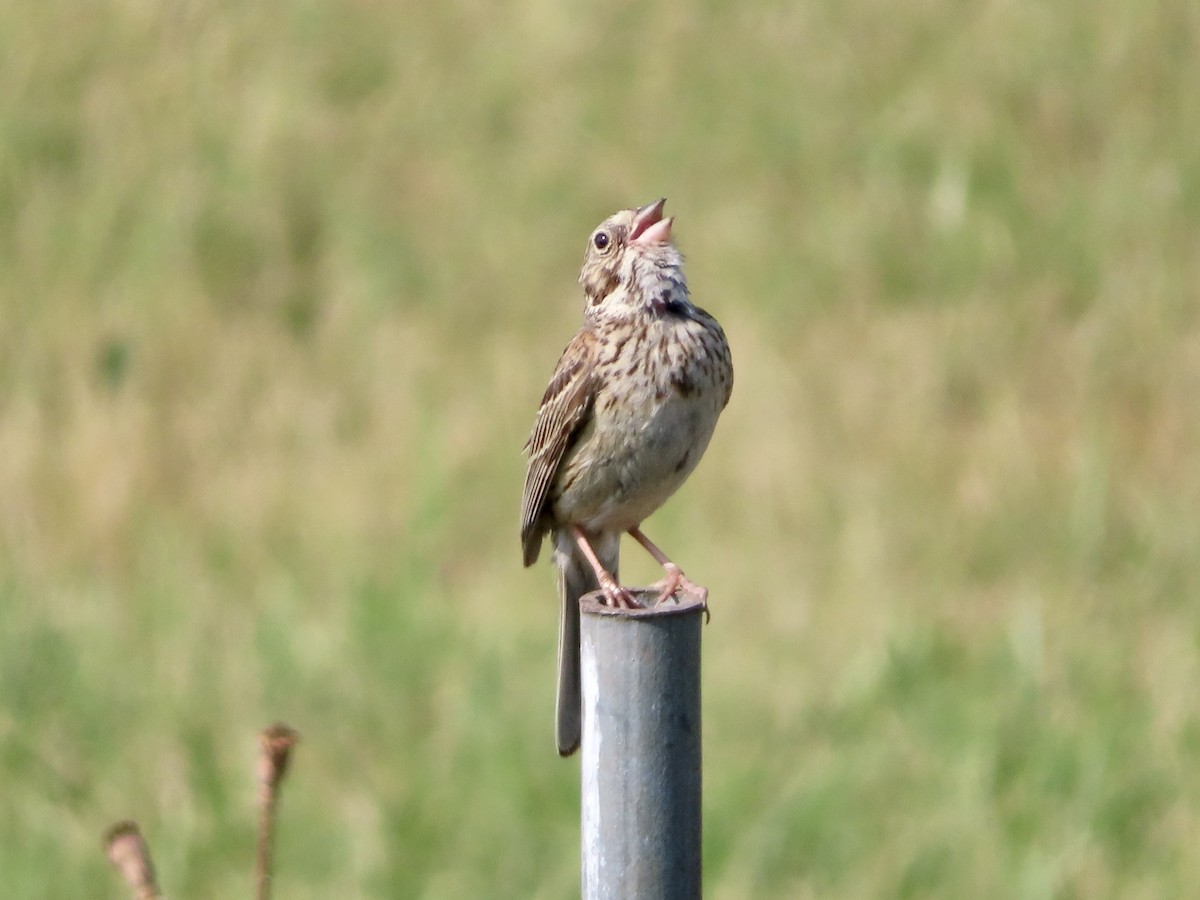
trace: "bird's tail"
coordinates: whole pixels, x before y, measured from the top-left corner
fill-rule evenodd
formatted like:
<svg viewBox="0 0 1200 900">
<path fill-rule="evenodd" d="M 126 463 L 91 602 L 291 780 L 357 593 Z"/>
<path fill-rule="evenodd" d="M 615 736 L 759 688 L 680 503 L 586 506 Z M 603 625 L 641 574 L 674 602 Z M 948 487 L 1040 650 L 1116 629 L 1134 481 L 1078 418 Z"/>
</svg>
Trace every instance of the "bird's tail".
<svg viewBox="0 0 1200 900">
<path fill-rule="evenodd" d="M 555 534 L 555 561 L 559 573 L 560 623 L 558 653 L 558 675 L 556 695 L 556 741 L 559 754 L 565 757 L 574 753 L 581 743 L 582 713 L 580 652 L 580 599 L 586 594 L 599 588 L 598 577 L 570 534 Z M 597 540 L 593 546 L 604 568 L 616 579 L 619 554 L 619 538 Z"/>
</svg>

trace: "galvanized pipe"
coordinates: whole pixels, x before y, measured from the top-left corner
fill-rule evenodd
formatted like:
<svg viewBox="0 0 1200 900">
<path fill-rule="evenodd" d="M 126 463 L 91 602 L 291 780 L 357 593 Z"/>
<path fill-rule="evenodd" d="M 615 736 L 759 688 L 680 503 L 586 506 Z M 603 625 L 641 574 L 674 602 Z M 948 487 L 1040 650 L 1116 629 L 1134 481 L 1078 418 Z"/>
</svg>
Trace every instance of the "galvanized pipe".
<svg viewBox="0 0 1200 900">
<path fill-rule="evenodd" d="M 701 800 L 700 639 L 704 604 L 690 597 L 649 608 L 622 610 L 601 605 L 597 594 L 588 594 L 581 602 L 581 656 L 583 717 L 582 764 L 582 876 L 584 900 L 628 900 L 634 898 L 689 900 L 701 897 Z M 641 591 L 638 602 L 653 603 L 655 594 Z"/>
</svg>

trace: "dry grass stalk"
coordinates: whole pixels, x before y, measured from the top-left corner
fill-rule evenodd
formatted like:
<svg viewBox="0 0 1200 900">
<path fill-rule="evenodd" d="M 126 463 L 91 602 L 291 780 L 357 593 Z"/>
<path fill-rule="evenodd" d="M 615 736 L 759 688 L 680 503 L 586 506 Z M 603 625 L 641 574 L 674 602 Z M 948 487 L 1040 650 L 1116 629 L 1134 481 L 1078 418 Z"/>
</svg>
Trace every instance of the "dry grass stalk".
<svg viewBox="0 0 1200 900">
<path fill-rule="evenodd" d="M 105 837 L 105 850 L 112 864 L 120 873 L 132 890 L 135 900 L 152 900 L 161 896 L 147 844 L 141 834 L 138 825 L 132 821 L 122 821 L 111 827 Z"/>
<path fill-rule="evenodd" d="M 270 893 L 270 885 L 275 813 L 282 783 L 288 768 L 291 752 L 299 738 L 297 731 L 282 723 L 277 723 L 263 730 L 260 734 L 261 750 L 258 763 L 259 807 L 260 812 L 256 868 L 257 882 L 256 897 L 260 900 L 267 900 Z"/>
</svg>

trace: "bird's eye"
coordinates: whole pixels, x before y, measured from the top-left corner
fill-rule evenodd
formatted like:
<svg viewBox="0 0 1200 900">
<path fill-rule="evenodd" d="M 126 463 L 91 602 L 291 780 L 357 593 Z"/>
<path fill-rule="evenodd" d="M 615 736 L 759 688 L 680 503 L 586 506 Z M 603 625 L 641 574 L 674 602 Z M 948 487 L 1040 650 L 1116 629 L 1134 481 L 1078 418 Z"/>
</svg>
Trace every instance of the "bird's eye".
<svg viewBox="0 0 1200 900">
<path fill-rule="evenodd" d="M 610 242 L 609 235 L 603 231 L 598 231 L 593 238 L 593 244 L 597 249 L 602 251 L 606 249 Z"/>
</svg>

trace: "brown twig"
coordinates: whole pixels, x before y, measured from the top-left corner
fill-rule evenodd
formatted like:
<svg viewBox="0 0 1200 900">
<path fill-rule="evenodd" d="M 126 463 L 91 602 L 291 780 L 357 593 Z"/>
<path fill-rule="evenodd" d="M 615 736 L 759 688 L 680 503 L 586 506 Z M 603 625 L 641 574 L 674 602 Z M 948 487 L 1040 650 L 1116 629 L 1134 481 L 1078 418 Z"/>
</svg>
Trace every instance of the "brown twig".
<svg viewBox="0 0 1200 900">
<path fill-rule="evenodd" d="M 275 814 L 282 782 L 287 772 L 291 752 L 299 738 L 298 733 L 284 723 L 277 723 L 263 730 L 260 734 L 261 750 L 258 763 L 259 807 L 260 812 L 257 855 L 257 900 L 269 900 L 270 886 Z"/>
<path fill-rule="evenodd" d="M 109 859 L 132 890 L 135 900 L 156 900 L 161 896 L 148 848 L 137 824 L 132 821 L 122 821 L 112 826 L 105 835 L 104 846 Z"/>
</svg>

